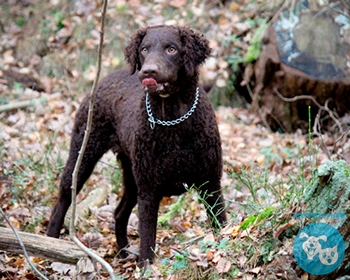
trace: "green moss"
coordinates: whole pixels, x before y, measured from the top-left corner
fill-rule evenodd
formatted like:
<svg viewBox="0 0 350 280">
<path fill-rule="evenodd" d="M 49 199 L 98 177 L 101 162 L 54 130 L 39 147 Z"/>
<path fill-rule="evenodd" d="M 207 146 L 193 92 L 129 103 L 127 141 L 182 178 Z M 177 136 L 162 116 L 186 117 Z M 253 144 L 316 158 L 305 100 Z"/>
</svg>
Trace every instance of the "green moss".
<svg viewBox="0 0 350 280">
<path fill-rule="evenodd" d="M 306 187 L 302 199 L 308 203 L 308 207 L 307 211 L 323 213 L 334 212 L 341 212 L 346 213 L 350 210 L 346 208 L 348 203 L 347 203 L 350 192 L 350 167 L 344 160 L 337 161 L 329 161 L 318 168 L 316 173 L 317 179 Z"/>
</svg>

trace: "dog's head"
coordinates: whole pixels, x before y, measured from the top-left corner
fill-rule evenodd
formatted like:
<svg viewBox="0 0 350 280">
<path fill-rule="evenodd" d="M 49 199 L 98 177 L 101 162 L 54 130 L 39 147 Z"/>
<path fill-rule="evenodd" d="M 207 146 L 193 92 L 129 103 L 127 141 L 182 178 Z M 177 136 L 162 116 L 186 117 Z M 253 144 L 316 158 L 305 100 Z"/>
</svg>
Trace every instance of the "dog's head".
<svg viewBox="0 0 350 280">
<path fill-rule="evenodd" d="M 150 94 L 160 94 L 170 88 L 185 83 L 198 76 L 198 68 L 205 60 L 209 55 L 211 50 L 208 43 L 204 36 L 186 27 L 170 26 L 166 26 L 162 25 L 140 29 L 132 38 L 125 50 L 125 55 L 127 60 L 131 67 L 131 73 L 138 71 L 140 80 Z"/>
<path fill-rule="evenodd" d="M 322 247 L 320 243 L 319 244 L 319 240 L 327 241 L 327 237 L 323 235 L 318 237 L 313 236 L 309 236 L 309 235 L 303 232 L 300 234 L 300 238 L 306 238 L 306 241 L 303 242 L 302 247 L 305 253 L 307 254 L 308 258 L 308 259 L 312 260 L 322 249 Z"/>
</svg>

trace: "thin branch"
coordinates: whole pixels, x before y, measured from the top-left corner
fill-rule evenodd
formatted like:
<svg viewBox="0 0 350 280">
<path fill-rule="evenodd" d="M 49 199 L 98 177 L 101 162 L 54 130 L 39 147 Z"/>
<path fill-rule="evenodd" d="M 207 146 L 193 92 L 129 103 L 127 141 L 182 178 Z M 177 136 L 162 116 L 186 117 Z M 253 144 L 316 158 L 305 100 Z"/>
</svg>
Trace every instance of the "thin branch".
<svg viewBox="0 0 350 280">
<path fill-rule="evenodd" d="M 25 247 L 17 231 L 4 213 L 0 207 L 0 212 L 1 214 L 9 225 L 14 233 L 21 247 L 25 257 L 28 263 L 35 272 L 42 278 L 46 280 L 48 280 L 48 278 L 41 273 L 35 266 L 31 261 L 28 255 Z"/>
<path fill-rule="evenodd" d="M 279 98 L 286 102 L 294 102 L 298 100 L 303 100 L 308 99 L 314 102 L 315 105 L 320 109 L 327 112 L 332 119 L 336 124 L 338 127 L 340 132 L 343 133 L 343 130 L 341 125 L 338 119 L 334 116 L 334 112 L 331 111 L 328 107 L 329 100 L 326 101 L 325 106 L 320 105 L 313 96 L 305 95 L 296 96 L 292 98 L 287 98 L 282 95 L 276 88 L 274 88 L 274 92 L 276 93 Z"/>
<path fill-rule="evenodd" d="M 317 113 L 313 127 L 313 134 L 318 136 L 321 140 L 321 142 L 323 149 L 325 152 L 329 160 L 331 160 L 331 156 L 330 153 L 327 148 L 325 144 L 323 136 L 319 131 L 321 131 L 321 126 L 320 121 L 321 111 L 323 110 L 319 109 L 318 113 Z"/>
<path fill-rule="evenodd" d="M 320 119 L 321 111 L 326 111 L 334 122 L 335 124 L 338 128 L 341 134 L 339 138 L 336 139 L 333 145 L 332 152 L 333 153 L 335 149 L 337 143 L 342 140 L 343 137 L 347 135 L 350 131 L 349 127 L 345 132 L 343 129 L 341 124 L 334 114 L 334 112 L 328 108 L 329 99 L 327 99 L 324 106 L 320 105 L 313 96 L 308 96 L 304 95 L 296 96 L 292 98 L 287 98 L 281 95 L 281 93 L 275 88 L 274 87 L 274 92 L 276 93 L 279 98 L 286 102 L 293 102 L 299 100 L 308 99 L 313 101 L 319 109 L 319 111 L 317 115 L 316 116 L 315 123 L 313 127 L 313 133 L 316 135 L 320 136 L 323 145 L 328 158 L 331 159 L 330 153 L 326 147 L 325 146 L 321 133 L 317 132 L 321 129 Z"/>
<path fill-rule="evenodd" d="M 334 141 L 333 147 L 333 151 L 335 150 L 336 144 L 342 140 L 350 131 L 350 126 L 339 138 Z"/>
<path fill-rule="evenodd" d="M 258 109 L 258 113 L 262 122 L 263 122 L 265 127 L 271 132 L 272 130 L 265 117 L 264 116 L 262 111 L 260 107 Z M 246 87 L 250 96 L 253 101 L 254 99 L 254 95 L 249 84 L 247 84 Z"/>
<path fill-rule="evenodd" d="M 98 60 L 97 71 L 92 88 L 90 95 L 89 109 L 88 114 L 88 118 L 82 146 L 79 153 L 72 176 L 72 215 L 70 225 L 70 236 L 75 243 L 85 252 L 90 256 L 102 264 L 108 272 L 113 280 L 117 279 L 111 266 L 95 253 L 87 248 L 80 242 L 76 236 L 75 226 L 76 198 L 78 175 L 82 161 L 88 141 L 91 130 L 92 124 L 93 114 L 93 110 L 96 93 L 97 86 L 101 70 L 102 58 L 102 52 L 104 37 L 105 16 L 106 14 L 108 0 L 104 0 L 102 9 L 101 18 L 101 24 L 100 39 L 98 49 Z"/>
</svg>

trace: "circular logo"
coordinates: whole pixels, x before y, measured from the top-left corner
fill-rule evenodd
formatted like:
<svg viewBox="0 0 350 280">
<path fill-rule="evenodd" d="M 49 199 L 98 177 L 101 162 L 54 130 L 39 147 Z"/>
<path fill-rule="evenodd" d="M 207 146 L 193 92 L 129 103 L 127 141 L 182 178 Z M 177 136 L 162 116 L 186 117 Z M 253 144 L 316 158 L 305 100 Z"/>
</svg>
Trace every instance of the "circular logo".
<svg viewBox="0 0 350 280">
<path fill-rule="evenodd" d="M 294 241 L 293 250 L 295 259 L 300 267 L 308 273 L 316 275 L 324 275 L 330 273 L 338 267 L 339 267 L 344 257 L 345 250 L 345 246 L 341 233 L 333 227 L 324 223 L 313 223 L 301 229 Z"/>
</svg>

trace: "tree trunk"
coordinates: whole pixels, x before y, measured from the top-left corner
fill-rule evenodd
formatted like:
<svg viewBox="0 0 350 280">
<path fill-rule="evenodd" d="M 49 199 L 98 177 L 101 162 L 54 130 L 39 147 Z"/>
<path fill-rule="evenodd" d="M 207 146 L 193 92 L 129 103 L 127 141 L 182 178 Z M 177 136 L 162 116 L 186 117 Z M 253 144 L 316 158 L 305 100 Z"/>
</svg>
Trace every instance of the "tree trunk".
<svg viewBox="0 0 350 280">
<path fill-rule="evenodd" d="M 33 234 L 22 232 L 20 232 L 19 235 L 25 247 L 28 254 L 33 256 L 45 258 L 50 259 L 54 261 L 66 263 L 70 263 L 74 264 L 78 262 L 78 260 L 87 255 L 83 251 L 79 249 L 75 243 L 69 241 Z M 0 227 L 0 249 L 11 253 L 24 254 L 18 240 L 12 230 L 10 229 Z"/>
<path fill-rule="evenodd" d="M 293 132 L 300 128 L 306 133 L 309 119 L 308 107 L 311 106 L 311 122 L 320 111 L 322 117 L 329 119 L 330 110 L 336 111 L 334 116 L 338 118 L 349 112 L 350 102 L 350 20 L 348 7 L 342 2 L 326 1 L 324 6 L 320 6 L 318 1 L 298 1 L 293 8 L 283 9 L 272 20 L 262 39 L 262 51 L 254 67 L 255 82 L 253 92 L 253 107 L 270 127 L 274 131 Z"/>
</svg>

